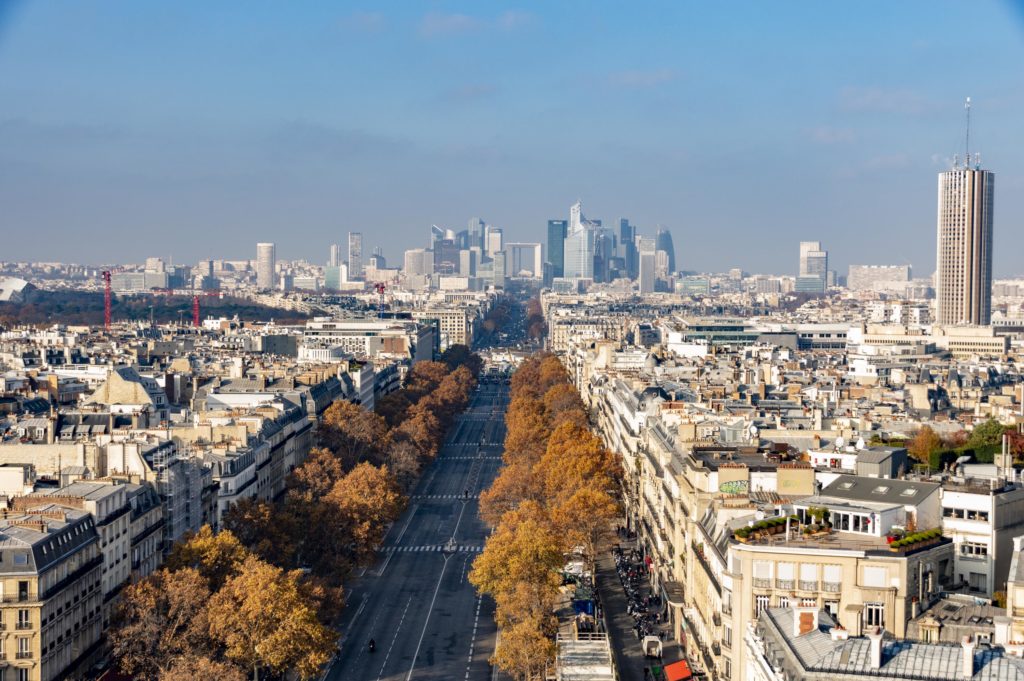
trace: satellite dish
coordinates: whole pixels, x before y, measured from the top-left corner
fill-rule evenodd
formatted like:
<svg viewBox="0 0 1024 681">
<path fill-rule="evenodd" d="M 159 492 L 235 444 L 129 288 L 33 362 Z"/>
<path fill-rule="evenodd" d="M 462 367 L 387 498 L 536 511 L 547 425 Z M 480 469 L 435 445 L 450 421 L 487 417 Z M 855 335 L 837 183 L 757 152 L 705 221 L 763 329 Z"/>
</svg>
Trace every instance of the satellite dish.
<svg viewBox="0 0 1024 681">
<path fill-rule="evenodd" d="M 866 445 L 865 440 L 864 442 L 863 438 L 858 438 L 858 439 L 855 446 L 857 450 L 861 450 L 865 449 Z"/>
<path fill-rule="evenodd" d="M 835 441 L 835 445 L 837 449 L 843 448 L 845 444 L 845 440 L 842 436 L 838 436 Z"/>
<path fill-rule="evenodd" d="M 748 429 L 749 434 L 752 436 L 756 436 L 758 433 L 758 429 L 756 425 L 752 424 L 751 424 Z"/>
</svg>

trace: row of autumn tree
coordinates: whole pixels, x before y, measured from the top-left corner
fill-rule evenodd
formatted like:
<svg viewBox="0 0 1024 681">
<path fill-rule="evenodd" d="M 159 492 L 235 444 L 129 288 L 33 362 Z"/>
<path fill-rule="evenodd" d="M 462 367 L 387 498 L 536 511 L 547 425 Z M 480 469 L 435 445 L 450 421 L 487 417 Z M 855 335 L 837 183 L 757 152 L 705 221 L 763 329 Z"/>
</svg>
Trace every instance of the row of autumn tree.
<svg viewBox="0 0 1024 681">
<path fill-rule="evenodd" d="M 117 629 L 111 635 L 120 669 L 140 679 L 169 680 L 194 676 L 232 681 L 250 673 L 257 681 L 264 670 L 276 675 L 292 670 L 305 679 L 315 674 L 334 652 L 336 637 L 329 628 L 343 608 L 344 584 L 354 569 L 372 562 L 388 527 L 404 509 L 408 493 L 423 467 L 436 456 L 447 428 L 468 403 L 483 362 L 463 346 L 454 346 L 437 362 L 419 362 L 412 367 L 401 389 L 382 398 L 373 413 L 347 402 L 336 402 L 326 410 L 317 429 L 317 443 L 305 461 L 289 475 L 286 494 L 276 501 L 246 499 L 234 505 L 224 516 L 224 528 L 216 534 L 207 526 L 175 547 L 161 571 L 125 590 Z"/>
<path fill-rule="evenodd" d="M 554 639 L 558 625 L 555 613 L 562 583 L 561 572 L 569 556 L 580 555 L 592 570 L 597 553 L 608 538 L 619 512 L 616 491 L 619 487 L 620 470 L 614 456 L 589 429 L 586 410 L 559 359 L 543 353 L 528 359 L 516 370 L 511 382 L 511 401 L 506 417 L 507 431 L 501 472 L 480 500 L 480 515 L 494 530 L 474 564 L 469 578 L 479 592 L 492 596 L 497 604 L 495 617 L 501 633 L 492 663 L 519 680 L 541 673 L 554 657 Z"/>
</svg>

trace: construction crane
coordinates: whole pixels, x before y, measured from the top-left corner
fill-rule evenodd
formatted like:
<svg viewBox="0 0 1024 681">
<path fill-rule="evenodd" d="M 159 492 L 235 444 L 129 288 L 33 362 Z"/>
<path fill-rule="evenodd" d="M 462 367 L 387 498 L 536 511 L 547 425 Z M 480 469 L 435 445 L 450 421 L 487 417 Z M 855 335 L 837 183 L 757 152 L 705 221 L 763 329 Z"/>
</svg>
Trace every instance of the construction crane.
<svg viewBox="0 0 1024 681">
<path fill-rule="evenodd" d="M 200 313 L 200 296 L 223 297 L 220 291 L 192 291 L 192 327 L 199 328 L 201 324 Z M 151 289 L 150 293 L 154 295 L 163 295 L 170 296 L 179 295 L 172 289 Z"/>
<path fill-rule="evenodd" d="M 385 305 L 385 294 L 387 289 L 386 284 L 382 282 L 374 283 L 374 289 L 379 296 L 378 303 L 378 314 L 379 318 L 383 318 Z"/>
<path fill-rule="evenodd" d="M 101 274 L 104 282 L 104 326 L 105 330 L 109 331 L 111 326 L 111 299 L 112 295 L 111 290 L 111 280 L 112 272 L 109 270 L 103 270 Z"/>
</svg>

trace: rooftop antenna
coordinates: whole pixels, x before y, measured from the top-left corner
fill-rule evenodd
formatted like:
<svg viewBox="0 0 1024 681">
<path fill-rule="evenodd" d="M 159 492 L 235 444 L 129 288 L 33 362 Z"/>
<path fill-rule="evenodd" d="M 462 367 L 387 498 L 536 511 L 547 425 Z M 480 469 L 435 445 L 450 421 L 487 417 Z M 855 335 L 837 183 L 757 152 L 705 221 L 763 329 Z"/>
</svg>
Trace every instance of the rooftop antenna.
<svg viewBox="0 0 1024 681">
<path fill-rule="evenodd" d="M 970 131 L 970 117 L 971 101 L 970 97 L 967 97 L 965 102 L 966 120 L 965 145 L 964 167 L 969 169 L 970 163 L 969 141 Z"/>
</svg>

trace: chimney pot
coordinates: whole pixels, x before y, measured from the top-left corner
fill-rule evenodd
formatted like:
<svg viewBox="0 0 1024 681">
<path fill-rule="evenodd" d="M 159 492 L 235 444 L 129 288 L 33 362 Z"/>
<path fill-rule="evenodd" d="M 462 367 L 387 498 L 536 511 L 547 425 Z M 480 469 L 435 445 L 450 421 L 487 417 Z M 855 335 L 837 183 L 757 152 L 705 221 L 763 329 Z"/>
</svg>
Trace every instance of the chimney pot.
<svg viewBox="0 0 1024 681">
<path fill-rule="evenodd" d="M 962 676 L 965 678 L 972 678 L 975 672 L 974 665 L 974 653 L 977 643 L 970 635 L 966 635 L 961 639 L 961 644 L 963 652 L 962 661 Z"/>
<path fill-rule="evenodd" d="M 870 669 L 879 669 L 882 665 L 882 647 L 883 631 L 881 627 L 875 626 L 870 629 L 866 634 L 870 641 Z"/>
</svg>

